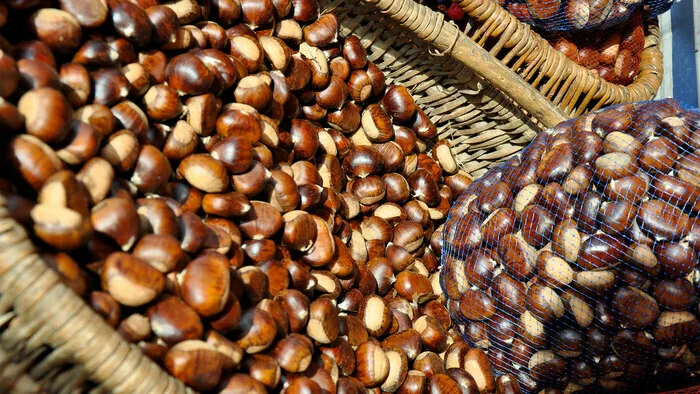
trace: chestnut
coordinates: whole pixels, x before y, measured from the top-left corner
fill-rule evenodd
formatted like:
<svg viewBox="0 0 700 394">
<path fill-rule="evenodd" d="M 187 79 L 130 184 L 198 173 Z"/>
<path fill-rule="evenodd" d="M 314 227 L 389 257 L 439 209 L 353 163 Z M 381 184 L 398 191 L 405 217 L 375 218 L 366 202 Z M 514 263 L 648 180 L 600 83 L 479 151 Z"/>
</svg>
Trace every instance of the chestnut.
<svg viewBox="0 0 700 394">
<path fill-rule="evenodd" d="M 671 277 L 682 277 L 688 275 L 693 269 L 697 260 L 697 256 L 691 247 L 684 243 L 662 242 L 655 245 L 654 249 L 654 253 L 658 259 L 662 272 Z"/>
<path fill-rule="evenodd" d="M 679 312 L 665 311 L 660 314 L 652 331 L 652 334 L 657 341 L 663 344 L 670 345 L 678 345 L 682 343 L 687 339 L 696 337 L 700 331 L 700 324 L 692 313 L 683 311 Z"/>
<path fill-rule="evenodd" d="M 223 387 L 220 393 L 231 394 L 240 394 L 247 393 L 262 394 L 267 392 L 264 385 L 257 380 L 251 377 L 252 373 L 250 375 L 239 373 L 231 376 Z"/>
<path fill-rule="evenodd" d="M 679 209 L 672 205 L 657 199 L 651 199 L 640 204 L 637 219 L 637 223 L 642 231 L 651 235 L 658 240 L 672 240 L 677 239 L 685 235 L 689 229 L 689 217 Z"/>
<path fill-rule="evenodd" d="M 255 75 L 250 75 L 241 79 L 238 83 L 234 91 L 234 96 L 237 102 L 239 103 L 248 105 L 259 111 L 264 111 L 270 104 L 272 100 L 272 92 L 268 84 L 263 81 L 263 79 Z"/>
<path fill-rule="evenodd" d="M 30 27 L 39 39 L 51 49 L 60 53 L 69 53 L 76 49 L 80 45 L 81 39 L 81 28 L 77 19 L 71 14 L 65 11 L 51 8 L 43 8 L 32 15 L 29 20 Z"/>
<path fill-rule="evenodd" d="M 23 95 L 16 106 L 20 113 L 24 116 L 27 133 L 36 137 L 47 143 L 57 142 L 66 137 L 71 126 L 72 111 L 69 103 L 62 93 L 54 89 L 47 87 L 31 90 Z"/>
<path fill-rule="evenodd" d="M 202 154 L 193 154 L 186 157 L 180 164 L 177 171 L 193 186 L 205 192 L 212 193 L 219 193 L 225 191 L 228 186 L 228 177 L 223 164 L 217 160 L 208 155 Z"/>
<path fill-rule="evenodd" d="M 299 22 L 306 22 L 314 20 L 318 17 L 319 13 L 319 4 L 317 0 L 292 0 L 293 16 L 294 19 Z"/>
<path fill-rule="evenodd" d="M 529 17 L 544 20 L 552 17 L 557 14 L 561 4 L 559 1 L 552 3 L 531 0 L 526 2 L 527 6 L 527 11 Z"/>
<path fill-rule="evenodd" d="M 89 293 L 87 302 L 94 311 L 103 318 L 108 325 L 116 328 L 120 321 L 121 309 L 119 304 L 109 293 L 101 291 L 93 291 Z"/>
<path fill-rule="evenodd" d="M 176 91 L 172 88 L 166 85 L 155 85 L 150 87 L 144 96 L 144 102 L 148 116 L 153 120 L 162 122 L 172 119 L 181 115 L 183 111 L 183 106 Z"/>
<path fill-rule="evenodd" d="M 89 125 L 97 132 L 100 137 L 105 137 L 112 133 L 115 127 L 115 118 L 110 109 L 103 105 L 97 104 L 89 104 L 79 109 L 73 113 L 73 118 Z"/>
<path fill-rule="evenodd" d="M 355 376 L 363 384 L 367 387 L 373 387 L 381 385 L 386 380 L 389 375 L 390 369 L 390 361 L 385 352 L 379 345 L 371 341 L 367 341 L 358 346 L 355 352 L 356 364 Z"/>
<path fill-rule="evenodd" d="M 49 205 L 45 204 L 37 204 L 32 208 L 30 213 L 35 234 L 43 241 L 52 246 L 60 250 L 69 250 L 74 249 L 82 245 L 87 241 L 91 234 L 90 222 L 80 213 L 69 208 Z"/>
<path fill-rule="evenodd" d="M 258 2 L 253 0 L 242 0 L 240 3 L 242 20 L 252 29 L 254 30 L 261 26 L 266 25 L 272 22 L 274 18 L 275 12 L 274 4 L 270 0 L 266 0 Z"/>
<path fill-rule="evenodd" d="M 331 75 L 328 85 L 322 90 L 315 92 L 316 103 L 321 107 L 325 109 L 339 109 L 343 107 L 346 101 L 348 94 L 348 88 L 344 81 L 338 77 Z"/>
<path fill-rule="evenodd" d="M 311 340 L 297 333 L 293 333 L 288 336 L 280 340 L 271 351 L 271 356 L 274 357 L 280 367 L 286 371 L 293 373 L 304 372 L 310 365 L 314 349 Z"/>
<path fill-rule="evenodd" d="M 299 52 L 305 60 L 311 72 L 311 86 L 315 89 L 322 89 L 326 87 L 330 81 L 331 74 L 326 56 L 320 49 L 311 46 L 305 42 L 302 42 L 299 47 Z"/>
<path fill-rule="evenodd" d="M 141 148 L 134 168 L 134 172 L 131 178 L 132 183 L 143 193 L 154 192 L 159 188 L 166 184 L 172 172 L 169 161 L 158 149 L 150 145 L 146 145 Z"/>
<path fill-rule="evenodd" d="M 654 173 L 666 173 L 671 168 L 678 158 L 677 148 L 672 140 L 665 136 L 661 136 L 658 138 L 647 142 L 641 150 L 639 154 L 638 160 L 640 167 L 646 171 Z"/>
<path fill-rule="evenodd" d="M 81 1 L 79 0 L 61 0 L 60 2 L 62 10 L 67 12 L 74 16 L 80 25 L 87 28 L 97 27 L 101 25 L 106 19 L 108 11 L 106 4 L 96 0 Z"/>
<path fill-rule="evenodd" d="M 200 339 L 203 334 L 203 328 L 201 320 L 195 311 L 177 297 L 173 296 L 164 296 L 152 306 L 148 310 L 148 316 L 153 333 L 169 345 L 174 345 L 185 340 L 192 339 Z"/>
<path fill-rule="evenodd" d="M 145 9 L 146 13 L 151 25 L 151 43 L 158 46 L 173 42 L 176 38 L 176 32 L 180 26 L 180 22 L 177 14 L 172 8 L 165 5 L 155 5 Z"/>
<path fill-rule="evenodd" d="M 535 317 L 540 319 L 545 322 L 551 322 L 560 318 L 564 315 L 565 311 L 564 303 L 554 290 L 548 286 L 537 284 L 533 284 L 529 289 L 527 294 L 528 298 L 528 309 Z"/>
<path fill-rule="evenodd" d="M 165 72 L 166 78 L 169 86 L 184 94 L 195 95 L 206 93 L 208 89 L 214 82 L 214 76 L 212 73 L 199 58 L 191 54 L 181 54 L 171 59 L 168 63 Z"/>
<path fill-rule="evenodd" d="M 561 357 L 550 350 L 542 350 L 534 354 L 533 354 L 528 363 L 528 368 L 532 377 L 537 381 L 549 381 L 554 380 L 566 372 L 566 361 Z"/>
<path fill-rule="evenodd" d="M 128 100 L 123 100 L 111 108 L 112 115 L 119 121 L 123 128 L 131 131 L 136 135 L 145 135 L 148 131 L 148 120 L 146 114 L 134 103 Z"/>
<path fill-rule="evenodd" d="M 106 290 L 120 303 L 127 306 L 138 306 L 143 305 L 155 299 L 164 287 L 164 278 L 160 272 L 143 261 L 126 253 L 117 252 L 110 255 L 106 260 L 101 273 L 102 287 Z"/>
<path fill-rule="evenodd" d="M 653 294 L 654 298 L 658 301 L 659 305 L 671 310 L 686 310 L 693 304 L 696 298 L 696 293 L 695 289 L 687 279 L 683 278 L 678 278 L 673 280 L 660 280 L 654 285 Z"/>
<path fill-rule="evenodd" d="M 125 172 L 131 170 L 137 162 L 140 149 L 138 139 L 133 133 L 126 129 L 124 129 L 110 135 L 100 152 L 100 156 L 106 160 L 119 172 Z"/>
<path fill-rule="evenodd" d="M 67 99 L 74 108 L 82 107 L 86 104 L 91 92 L 92 88 L 90 77 L 87 70 L 83 65 L 75 63 L 67 63 L 61 66 L 60 75 L 61 89 Z M 9 82 L 8 86 L 12 87 L 12 76 L 8 75 Z M 0 58 L 1 63 L 4 58 Z"/>
<path fill-rule="evenodd" d="M 517 235 L 509 234 L 502 238 L 497 247 L 498 255 L 507 272 L 517 280 L 527 281 L 534 273 L 536 264 L 536 249 L 524 240 L 523 236 Z"/>
<path fill-rule="evenodd" d="M 228 300 L 228 296 L 230 289 L 230 275 L 228 267 L 228 259 L 221 255 L 214 253 L 209 253 L 202 255 L 188 264 L 180 284 L 183 299 L 201 316 L 212 316 L 222 311 Z"/>
<path fill-rule="evenodd" d="M 302 40 L 302 29 L 297 21 L 290 19 L 284 19 L 277 21 L 273 34 L 278 38 L 290 45 L 297 46 Z"/>
<path fill-rule="evenodd" d="M 309 307 L 309 320 L 307 324 L 307 335 L 319 343 L 324 344 L 332 343 L 338 337 L 339 329 L 339 321 L 337 309 L 333 302 L 326 298 L 320 298 L 311 303 Z"/>
<path fill-rule="evenodd" d="M 655 320 L 659 313 L 659 309 L 658 304 L 655 299 L 638 289 L 633 287 L 627 287 L 619 289 L 615 294 L 613 301 L 613 308 L 620 318 L 621 323 L 631 328 L 643 328 L 649 325 Z"/>
<path fill-rule="evenodd" d="M 133 202 L 124 198 L 114 197 L 103 200 L 93 207 L 90 216 L 92 227 L 96 232 L 101 233 L 115 241 L 124 251 L 130 250 L 137 240 L 139 233 L 139 221 L 137 212 Z"/>
<path fill-rule="evenodd" d="M 165 367 L 173 376 L 184 382 L 196 390 L 210 390 L 219 384 L 224 367 L 226 357 L 211 345 L 201 340 L 186 340 L 169 349 L 164 361 Z"/>
<path fill-rule="evenodd" d="M 23 126 L 24 120 L 22 116 L 19 112 L 15 105 L 3 99 L 4 100 L 0 100 L 0 126 L 11 132 L 16 132 Z"/>
</svg>

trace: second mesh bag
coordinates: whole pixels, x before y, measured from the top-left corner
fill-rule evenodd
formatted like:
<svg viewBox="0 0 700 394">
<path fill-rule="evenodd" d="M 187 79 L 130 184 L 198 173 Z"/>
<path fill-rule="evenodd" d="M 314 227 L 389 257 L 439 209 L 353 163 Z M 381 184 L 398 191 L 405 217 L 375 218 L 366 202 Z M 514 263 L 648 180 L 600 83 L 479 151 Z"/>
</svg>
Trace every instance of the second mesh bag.
<svg viewBox="0 0 700 394">
<path fill-rule="evenodd" d="M 499 0 L 499 3 L 521 21 L 532 25 L 539 30 L 552 32 L 557 31 L 580 31 L 607 28 L 627 20 L 636 9 L 642 8 L 649 17 L 654 17 L 667 11 L 673 4 L 673 0 Z"/>
<path fill-rule="evenodd" d="M 615 391 L 651 391 L 669 385 L 687 385 L 700 364 L 700 325 L 697 298 L 700 239 L 700 113 L 684 111 L 676 101 L 661 101 L 621 105 L 568 121 L 540 134 L 519 154 L 474 182 L 454 204 L 444 228 L 441 281 L 450 312 L 470 344 L 483 348 L 499 373 L 512 373 L 528 392 L 551 387 L 567 392 L 608 390 Z"/>
</svg>

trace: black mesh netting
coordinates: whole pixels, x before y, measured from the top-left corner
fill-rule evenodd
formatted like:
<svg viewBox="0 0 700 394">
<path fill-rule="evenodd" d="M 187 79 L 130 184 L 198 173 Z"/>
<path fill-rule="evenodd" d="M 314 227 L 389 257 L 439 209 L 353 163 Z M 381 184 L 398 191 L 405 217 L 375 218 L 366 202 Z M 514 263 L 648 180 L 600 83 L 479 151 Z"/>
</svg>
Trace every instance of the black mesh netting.
<svg viewBox="0 0 700 394">
<path fill-rule="evenodd" d="M 642 8 L 651 18 L 669 10 L 674 0 L 499 0 L 500 4 L 507 9 L 521 21 L 532 25 L 541 30 L 548 31 L 577 31 L 607 28 L 614 25 L 627 20 L 634 11 Z"/>
<path fill-rule="evenodd" d="M 670 100 L 620 105 L 569 121 L 542 133 L 520 153 L 470 185 L 452 207 L 443 232 L 441 282 L 450 312 L 471 345 L 484 348 L 497 371 L 513 373 L 527 392 L 553 386 L 567 392 L 601 390 L 643 392 L 694 384 L 694 373 L 699 367 L 700 306 L 696 298 L 700 277 L 697 270 L 700 239 L 700 113 L 683 110 L 676 101 Z"/>
</svg>

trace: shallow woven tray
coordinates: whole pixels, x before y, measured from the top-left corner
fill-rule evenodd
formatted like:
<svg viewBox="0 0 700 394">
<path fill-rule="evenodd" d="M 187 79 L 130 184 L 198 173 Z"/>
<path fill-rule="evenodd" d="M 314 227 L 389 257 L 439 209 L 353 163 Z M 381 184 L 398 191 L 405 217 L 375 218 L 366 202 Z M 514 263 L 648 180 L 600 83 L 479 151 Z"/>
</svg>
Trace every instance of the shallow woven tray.
<svg viewBox="0 0 700 394">
<path fill-rule="evenodd" d="M 136 346 L 128 344 L 83 301 L 61 282 L 59 276 L 39 258 L 25 230 L 8 215 L 5 198 L 0 195 L 0 393 L 67 393 L 88 392 L 140 393 L 161 392 L 184 393 L 190 391 L 142 354 Z M 544 127 L 539 118 L 550 124 L 564 118 L 564 114 L 545 100 L 529 85 L 500 63 L 494 60 L 494 69 L 510 77 L 502 81 L 524 95 L 535 98 L 531 110 L 538 118 L 526 114 L 512 100 L 462 64 L 448 56 L 430 55 L 426 46 L 413 45 L 415 37 L 396 27 L 390 35 L 397 50 L 387 46 L 379 50 L 372 44 L 369 56 L 385 72 L 390 82 L 407 86 L 415 93 L 421 92 L 417 100 L 439 126 L 442 137 L 449 138 L 458 146 L 458 156 L 464 169 L 476 177 L 488 167 L 514 153 Z M 378 13 L 374 23 L 375 32 L 388 32 Z M 372 30 L 364 30 L 364 34 L 359 34 L 368 46 Z M 348 26 L 344 22 L 340 32 L 349 34 Z M 474 46 L 484 56 L 489 56 L 481 48 Z"/>
</svg>

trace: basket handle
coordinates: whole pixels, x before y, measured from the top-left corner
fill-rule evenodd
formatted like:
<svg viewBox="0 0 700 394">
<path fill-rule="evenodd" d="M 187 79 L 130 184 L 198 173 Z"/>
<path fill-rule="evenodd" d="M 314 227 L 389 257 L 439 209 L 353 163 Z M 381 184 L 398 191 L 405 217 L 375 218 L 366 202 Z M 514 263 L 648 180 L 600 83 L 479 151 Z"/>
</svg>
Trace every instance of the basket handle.
<svg viewBox="0 0 700 394">
<path fill-rule="evenodd" d="M 374 4 L 377 8 L 403 27 L 409 30 L 444 54 L 451 56 L 514 100 L 519 105 L 528 112 L 545 126 L 550 127 L 568 119 L 564 112 L 548 100 L 534 88 L 513 71 L 507 67 L 461 32 L 455 24 L 445 23 L 443 15 L 411 0 L 364 0 L 368 3 Z"/>
</svg>

